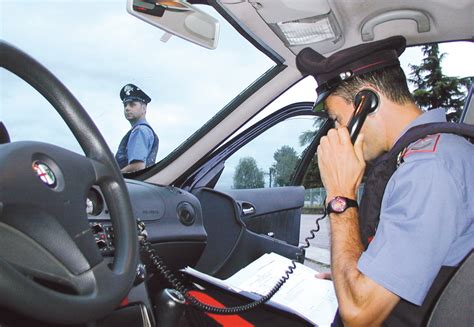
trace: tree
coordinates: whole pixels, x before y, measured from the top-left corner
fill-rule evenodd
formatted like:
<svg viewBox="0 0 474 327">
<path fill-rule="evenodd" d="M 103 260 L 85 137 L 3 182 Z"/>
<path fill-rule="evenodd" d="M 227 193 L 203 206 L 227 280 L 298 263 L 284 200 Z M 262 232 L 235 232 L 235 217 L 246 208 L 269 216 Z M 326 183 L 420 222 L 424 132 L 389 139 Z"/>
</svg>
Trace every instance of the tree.
<svg viewBox="0 0 474 327">
<path fill-rule="evenodd" d="M 416 102 L 423 110 L 430 110 L 436 108 L 444 108 L 449 115 L 451 120 L 458 120 L 460 116 L 461 112 L 468 89 L 471 82 L 471 78 L 466 78 L 450 77 L 443 74 L 441 64 L 447 53 L 440 54 L 438 44 L 430 44 L 421 47 L 424 55 L 421 65 L 409 65 L 412 71 L 410 75 L 413 77 L 408 80 L 416 87 L 412 94 Z"/>
<path fill-rule="evenodd" d="M 316 155 L 314 155 L 307 169 L 305 176 L 303 180 L 303 184 L 307 189 L 312 188 L 318 188 L 323 186 L 321 179 Z M 300 145 L 302 146 L 309 145 L 313 140 L 316 134 L 321 127 L 324 120 L 322 119 L 316 119 L 313 125 L 315 130 L 308 130 L 302 133 L 299 137 Z"/>
<path fill-rule="evenodd" d="M 320 119 L 314 119 L 313 125 L 314 129 L 312 130 L 308 130 L 301 133 L 299 137 L 299 142 L 301 146 L 309 145 L 312 141 L 314 138 L 316 134 L 320 129 L 325 121 L 325 119 L 318 118 Z"/>
<path fill-rule="evenodd" d="M 274 153 L 274 158 L 276 162 L 273 164 L 274 172 L 274 186 L 286 186 L 290 185 L 291 180 L 294 170 L 299 159 L 297 154 L 295 150 L 291 147 L 287 145 L 284 145 Z"/>
<path fill-rule="evenodd" d="M 303 185 L 304 185 L 306 189 L 323 187 L 317 159 L 317 158 L 316 154 L 312 159 L 309 165 L 303 180 Z"/>
<path fill-rule="evenodd" d="M 264 187 L 264 174 L 262 170 L 257 167 L 256 160 L 252 157 L 245 157 L 240 159 L 235 171 L 233 178 L 233 187 L 236 189 L 262 188 Z"/>
</svg>

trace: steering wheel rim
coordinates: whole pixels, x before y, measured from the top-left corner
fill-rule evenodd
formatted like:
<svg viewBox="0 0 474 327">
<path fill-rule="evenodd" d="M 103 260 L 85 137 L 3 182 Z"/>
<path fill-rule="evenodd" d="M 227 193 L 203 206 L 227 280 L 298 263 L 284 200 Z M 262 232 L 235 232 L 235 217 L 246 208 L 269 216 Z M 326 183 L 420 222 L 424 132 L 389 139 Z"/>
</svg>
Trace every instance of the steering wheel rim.
<svg viewBox="0 0 474 327">
<path fill-rule="evenodd" d="M 38 251 L 37 255 L 47 258 L 48 264 L 43 262 L 27 271 L 0 253 L 0 305 L 33 318 L 53 323 L 82 323 L 95 320 L 114 310 L 128 293 L 133 284 L 138 258 L 138 245 L 136 225 L 126 185 L 113 156 L 101 134 L 82 106 L 65 86 L 50 72 L 38 62 L 25 53 L 4 41 L 0 41 L 0 65 L 28 83 L 48 100 L 64 120 L 85 152 L 85 157 L 52 145 L 36 142 L 18 142 L 0 145 L 0 165 L 3 171 L 0 177 L 0 183 L 16 189 L 22 180 L 33 185 L 32 189 L 39 191 L 29 195 L 33 208 L 39 208 L 47 195 L 47 201 L 55 201 L 53 207 L 64 207 L 51 212 L 49 207 L 33 212 L 22 205 L 23 199 L 17 201 L 7 195 L 16 192 L 0 192 L 0 235 L 15 242 L 22 248 Z M 115 255 L 112 269 L 103 259 L 96 246 L 89 228 L 85 209 L 73 214 L 67 210 L 84 205 L 87 191 L 93 184 L 98 185 L 104 195 L 114 228 Z M 76 286 L 77 294 L 67 294 L 33 281 L 30 277 L 47 276 L 51 279 L 61 280 L 59 270 Z M 54 171 L 59 182 L 64 181 L 62 186 L 55 185 L 53 190 L 47 190 L 34 171 L 38 162 L 47 164 Z M 65 248 L 80 252 L 75 256 L 63 251 L 56 243 L 75 244 Z M 42 223 L 36 223 L 36 229 L 24 227 L 27 216 L 31 221 L 33 217 Z M 54 232 L 50 238 L 63 237 L 63 242 L 52 242 L 41 235 Z M 11 177 L 7 173 L 20 171 L 17 182 L 8 184 Z M 75 225 L 76 231 L 68 230 L 68 223 Z M 82 259 L 74 262 L 70 257 Z M 77 182 L 79 188 L 71 187 Z M 22 165 L 27 168 L 20 170 Z"/>
</svg>

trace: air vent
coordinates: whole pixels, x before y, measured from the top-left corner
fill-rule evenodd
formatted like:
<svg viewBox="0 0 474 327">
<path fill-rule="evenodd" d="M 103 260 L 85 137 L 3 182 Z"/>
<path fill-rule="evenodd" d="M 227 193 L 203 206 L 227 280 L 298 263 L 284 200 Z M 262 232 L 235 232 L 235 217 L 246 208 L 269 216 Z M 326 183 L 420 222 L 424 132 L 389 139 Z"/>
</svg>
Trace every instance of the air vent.
<svg viewBox="0 0 474 327">
<path fill-rule="evenodd" d="M 195 220 L 195 212 L 194 208 L 190 203 L 186 202 L 182 202 L 178 204 L 177 211 L 178 218 L 180 222 L 184 225 L 189 226 L 194 224 Z"/>
</svg>

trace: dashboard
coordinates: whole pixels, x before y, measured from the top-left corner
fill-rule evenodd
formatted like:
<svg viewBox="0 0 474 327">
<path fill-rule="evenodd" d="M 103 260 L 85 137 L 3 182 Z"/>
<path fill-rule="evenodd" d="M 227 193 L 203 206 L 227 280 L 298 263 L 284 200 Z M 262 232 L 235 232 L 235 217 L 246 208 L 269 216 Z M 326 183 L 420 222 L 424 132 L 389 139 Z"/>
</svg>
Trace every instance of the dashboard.
<svg viewBox="0 0 474 327">
<path fill-rule="evenodd" d="M 193 194 L 175 187 L 161 186 L 125 179 L 131 201 L 134 218 L 144 223 L 148 239 L 152 247 L 161 258 L 169 269 L 176 270 L 188 266 L 194 266 L 200 257 L 207 243 L 207 234 L 203 224 L 202 209 L 199 201 Z M 97 245 L 104 259 L 112 263 L 115 249 L 114 244 L 114 229 L 111 216 L 104 195 L 98 187 L 94 186 L 88 192 L 86 203 L 86 209 L 90 227 Z M 155 271 L 149 257 L 142 253 L 136 272 L 135 282 L 126 299 L 127 303 L 139 303 L 148 309 L 144 311 L 153 312 L 152 299 L 154 294 L 158 294 L 163 286 L 160 278 L 154 278 Z"/>
<path fill-rule="evenodd" d="M 195 244 L 196 242 L 205 244 L 207 236 L 202 219 L 202 210 L 198 199 L 192 194 L 181 189 L 168 186 L 159 186 L 133 180 L 126 180 L 135 219 L 139 220 L 145 223 L 149 241 L 156 246 L 173 243 L 186 243 Z M 98 187 L 94 186 L 88 192 L 86 203 L 86 210 L 88 215 L 89 223 L 97 245 L 103 256 L 113 256 L 114 250 L 114 235 L 111 217 L 104 196 Z"/>
</svg>

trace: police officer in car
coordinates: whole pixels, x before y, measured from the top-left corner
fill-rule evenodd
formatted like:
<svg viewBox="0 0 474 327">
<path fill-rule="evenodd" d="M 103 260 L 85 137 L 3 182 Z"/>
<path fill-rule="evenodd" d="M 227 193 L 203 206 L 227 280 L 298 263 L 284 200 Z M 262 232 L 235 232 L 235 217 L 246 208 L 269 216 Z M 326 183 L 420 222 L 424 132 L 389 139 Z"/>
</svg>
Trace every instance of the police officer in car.
<svg viewBox="0 0 474 327">
<path fill-rule="evenodd" d="M 120 97 L 123 103 L 125 118 L 131 123 L 131 128 L 121 141 L 115 157 L 118 164 L 122 172 L 131 172 L 143 169 L 155 163 L 158 150 L 159 142 L 158 137 L 146 119 L 147 105 L 152 99 L 139 88 L 132 84 L 127 84 L 120 90 Z"/>
<path fill-rule="evenodd" d="M 437 295 L 458 266 L 474 247 L 474 146 L 464 137 L 448 132 L 437 132 L 443 125 L 444 131 L 452 129 L 454 124 L 441 124 L 446 121 L 444 108 L 423 112 L 415 103 L 408 89 L 405 76 L 399 64 L 398 56 L 405 50 L 406 40 L 398 36 L 341 50 L 326 58 L 309 48 L 302 50 L 297 58 L 297 65 L 303 74 L 313 75 L 318 83 L 315 110 L 324 110 L 336 124 L 321 141 L 318 150 L 318 162 L 323 183 L 327 193 L 326 203 L 331 227 L 331 271 L 339 305 L 339 312 L 335 322 L 349 326 L 421 326 Z M 354 145 L 347 127 L 352 117 L 359 113 L 360 93 L 374 101 Z M 361 203 L 356 202 L 356 195 L 366 168 L 366 162 L 371 162 Z M 473 133 L 473 126 L 464 125 L 465 133 Z"/>
</svg>

